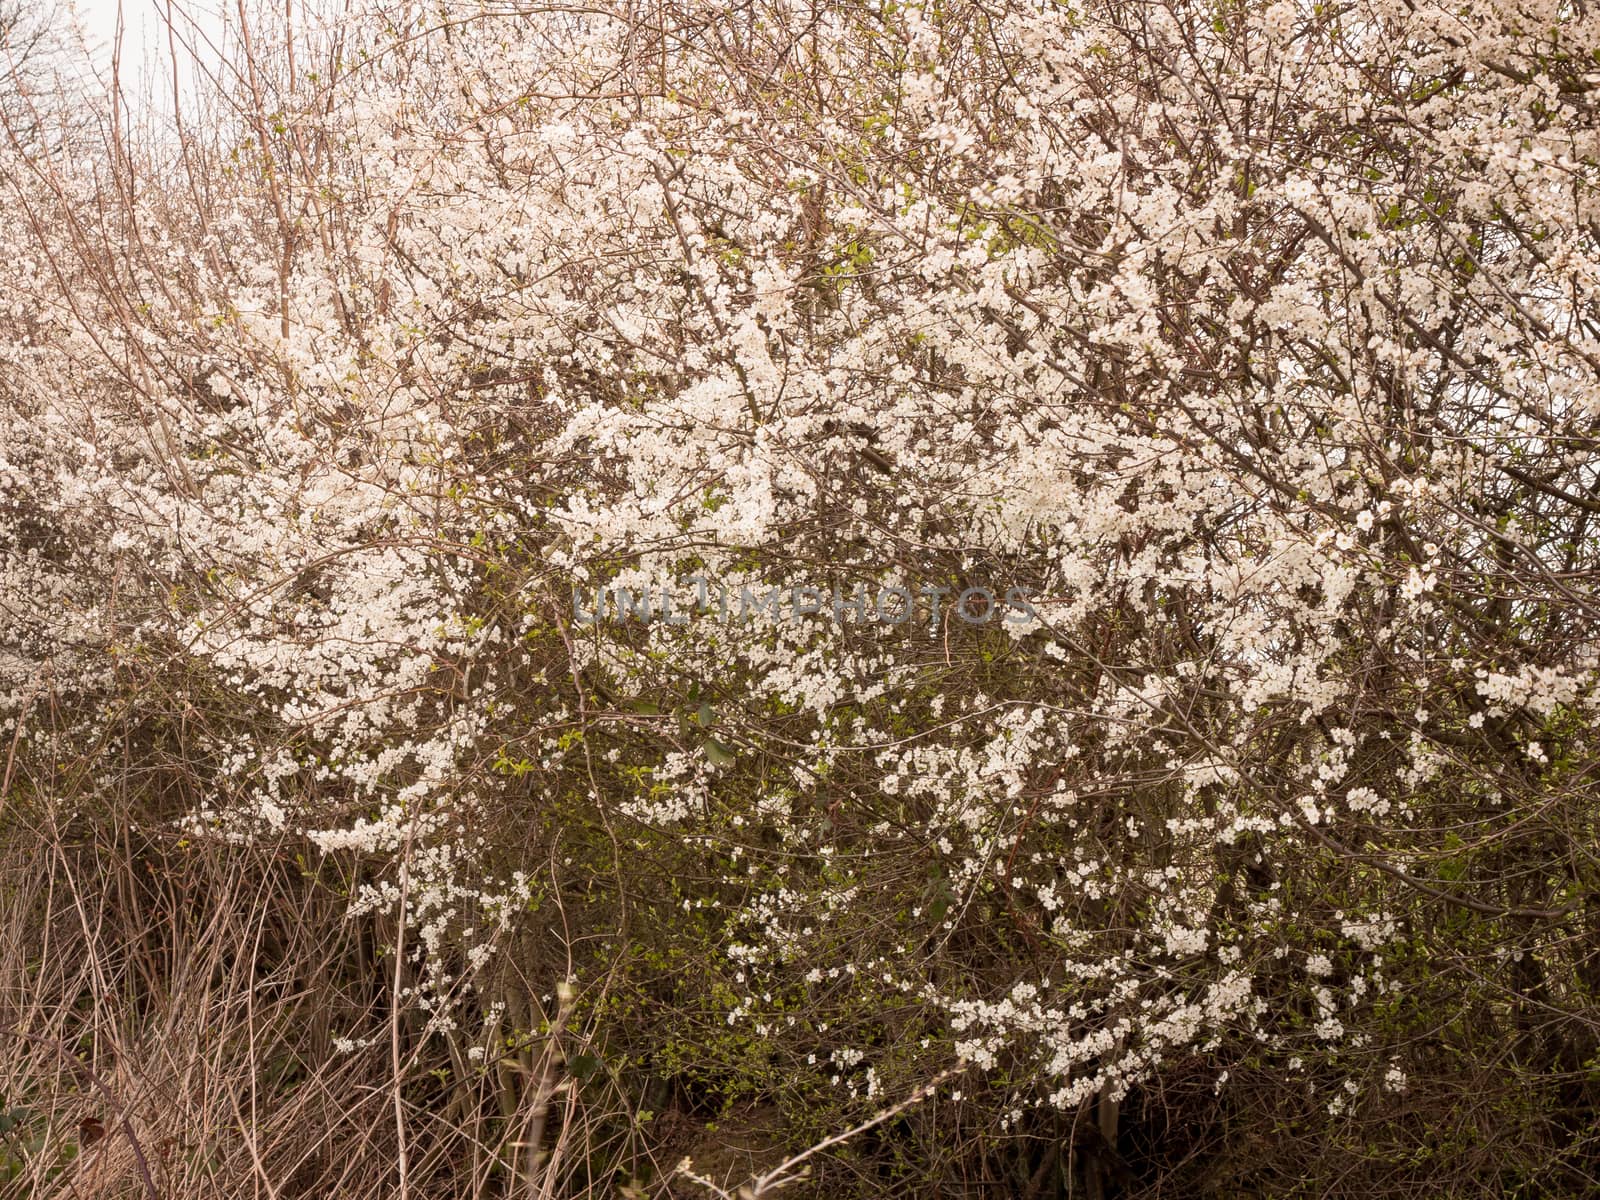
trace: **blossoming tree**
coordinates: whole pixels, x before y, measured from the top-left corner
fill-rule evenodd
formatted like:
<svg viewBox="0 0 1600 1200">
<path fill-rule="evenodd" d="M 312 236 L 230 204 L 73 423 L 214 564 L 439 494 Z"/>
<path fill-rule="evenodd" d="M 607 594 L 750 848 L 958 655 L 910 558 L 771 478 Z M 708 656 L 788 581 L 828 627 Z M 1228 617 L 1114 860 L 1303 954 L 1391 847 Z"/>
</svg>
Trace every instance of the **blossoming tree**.
<svg viewBox="0 0 1600 1200">
<path fill-rule="evenodd" d="M 455 1 L 373 6 L 325 29 L 256 27 L 210 102 L 220 117 L 89 166 L 35 156 L 9 168 L 0 478 L 7 806 L 65 825 L 116 809 L 154 854 L 299 864 L 290 889 L 360 930 L 324 977 L 376 991 L 293 1044 L 382 1071 L 384 1184 L 417 1197 L 715 1187 L 686 1124 L 753 1110 L 776 1113 L 778 1158 L 865 1121 L 870 1127 L 808 1159 L 834 1194 L 1132 1194 L 1161 1180 L 1192 1195 L 1359 1177 L 1370 1187 L 1578 1182 L 1592 1143 L 1600 919 L 1594 824 L 1600 373 L 1597 20 L 1572 5 L 1056 3 L 607 4 L 505 11 Z M 289 1179 L 288 1137 L 238 1151 L 236 1170 Z M 1470 1085 L 1484 1107 L 1457 1120 L 1447 1097 Z M 174 1115 L 129 1104 L 149 1131 Z"/>
</svg>

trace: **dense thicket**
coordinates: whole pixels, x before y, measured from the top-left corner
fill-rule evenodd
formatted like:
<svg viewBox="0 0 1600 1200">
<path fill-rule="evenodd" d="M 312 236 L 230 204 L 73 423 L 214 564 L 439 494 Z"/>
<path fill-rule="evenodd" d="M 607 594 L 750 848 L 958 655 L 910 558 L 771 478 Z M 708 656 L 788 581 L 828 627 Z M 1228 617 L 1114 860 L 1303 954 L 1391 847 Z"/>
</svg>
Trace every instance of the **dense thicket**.
<svg viewBox="0 0 1600 1200">
<path fill-rule="evenodd" d="M 11 146 L 0 238 L 0 708 L 3 737 L 0 1165 L 27 1195 L 688 1196 L 737 1183 L 862 1122 L 871 1126 L 804 1159 L 798 1192 L 831 1196 L 1588 1195 L 1595 1184 L 1600 914 L 1596 789 L 1600 471 L 1600 20 L 1568 3 L 991 1 L 494 6 L 380 4 L 327 27 L 253 25 L 235 62 L 166 138 L 109 126 L 102 155 Z"/>
</svg>

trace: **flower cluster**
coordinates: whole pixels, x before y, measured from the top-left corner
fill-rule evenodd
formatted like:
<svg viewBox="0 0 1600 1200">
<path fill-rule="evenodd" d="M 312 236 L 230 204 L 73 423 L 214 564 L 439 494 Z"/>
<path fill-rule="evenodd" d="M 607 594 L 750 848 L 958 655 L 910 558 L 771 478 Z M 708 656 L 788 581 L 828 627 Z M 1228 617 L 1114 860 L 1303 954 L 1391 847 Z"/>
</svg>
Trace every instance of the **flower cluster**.
<svg viewBox="0 0 1600 1200">
<path fill-rule="evenodd" d="M 1578 858 L 1600 666 L 1594 417 L 1600 412 L 1600 167 L 1590 87 L 1542 43 L 1593 45 L 1600 19 L 1515 0 L 1478 9 L 1370 0 L 1340 13 L 1280 1 L 1214 17 L 1178 2 L 1136 29 L 1105 5 L 916 3 L 808 10 L 806 48 L 827 86 L 797 83 L 785 50 L 718 5 L 687 4 L 684 26 L 720 32 L 651 44 L 622 7 L 498 14 L 445 0 L 414 30 L 376 4 L 347 18 L 346 41 L 380 67 L 285 79 L 281 123 L 219 128 L 206 212 L 155 185 L 117 193 L 141 256 L 101 271 L 78 214 L 95 181 L 0 172 L 34 220 L 5 230 L 0 377 L 0 726 L 25 764 L 49 762 L 63 738 L 156 773 L 175 746 L 202 785 L 164 828 L 221 844 L 287 837 L 348 871 L 351 919 L 384 919 L 436 1031 L 500 996 L 513 937 L 579 976 L 683 1008 L 670 1036 L 614 1035 L 641 1056 L 707 1024 L 774 1038 L 846 1102 L 868 1104 L 961 1058 L 1004 1084 L 1006 1109 L 1111 1103 L 1189 1054 L 1210 1055 L 1226 1079 L 1289 1054 L 1319 1063 L 1338 1112 L 1356 1104 L 1344 1079 L 1416 1084 L 1407 1031 L 1445 1025 L 1390 985 L 1452 919 L 1476 921 L 1467 957 L 1516 942 L 1540 976 L 1542 1014 L 1584 1012 L 1585 948 L 1549 924 L 1590 882 Z M 924 579 L 942 595 L 1024 596 L 1027 620 L 827 621 L 578 621 L 571 600 L 697 577 L 767 594 L 779 579 L 837 601 L 856 580 Z M 693 999 L 662 1000 L 641 961 L 679 971 Z M 764 0 L 755 29 L 800 21 L 788 0 Z"/>
</svg>

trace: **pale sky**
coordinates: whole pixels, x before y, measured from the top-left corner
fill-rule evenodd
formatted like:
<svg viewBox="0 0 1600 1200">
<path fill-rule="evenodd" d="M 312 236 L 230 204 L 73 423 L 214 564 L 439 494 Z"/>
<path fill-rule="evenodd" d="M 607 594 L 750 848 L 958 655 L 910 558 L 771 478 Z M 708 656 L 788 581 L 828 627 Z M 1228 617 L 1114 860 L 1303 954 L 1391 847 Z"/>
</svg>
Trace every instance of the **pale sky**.
<svg viewBox="0 0 1600 1200">
<path fill-rule="evenodd" d="M 226 33 L 221 0 L 62 0 L 76 11 L 103 78 L 109 82 L 119 9 L 123 23 L 119 68 L 124 96 L 132 103 L 140 101 L 147 85 L 151 88 L 158 108 L 170 108 L 172 73 L 165 16 L 170 12 L 179 35 L 177 39 L 181 86 L 188 91 L 191 64 L 185 61 L 191 52 L 182 43 L 188 41 L 200 63 L 215 61 L 217 49 Z"/>
</svg>

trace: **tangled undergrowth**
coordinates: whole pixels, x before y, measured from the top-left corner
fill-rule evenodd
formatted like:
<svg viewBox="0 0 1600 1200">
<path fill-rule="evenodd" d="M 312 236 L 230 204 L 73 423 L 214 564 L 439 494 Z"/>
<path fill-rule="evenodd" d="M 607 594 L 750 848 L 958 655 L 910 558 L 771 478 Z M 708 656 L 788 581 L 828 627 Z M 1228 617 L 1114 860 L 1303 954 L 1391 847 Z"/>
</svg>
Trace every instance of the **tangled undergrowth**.
<svg viewBox="0 0 1600 1200">
<path fill-rule="evenodd" d="M 1595 1189 L 1600 910 L 1595 744 L 1600 413 L 1600 17 L 1544 0 L 1038 4 L 1030 0 L 506 7 L 445 1 L 360 6 L 329 25 L 264 16 L 177 123 L 14 138 L 0 157 L 0 614 L 0 1194 L 35 1197 L 650 1197 L 752 1194 L 824 1197 L 1583 1196 Z"/>
</svg>

